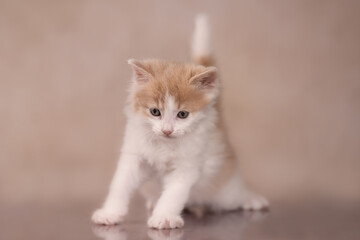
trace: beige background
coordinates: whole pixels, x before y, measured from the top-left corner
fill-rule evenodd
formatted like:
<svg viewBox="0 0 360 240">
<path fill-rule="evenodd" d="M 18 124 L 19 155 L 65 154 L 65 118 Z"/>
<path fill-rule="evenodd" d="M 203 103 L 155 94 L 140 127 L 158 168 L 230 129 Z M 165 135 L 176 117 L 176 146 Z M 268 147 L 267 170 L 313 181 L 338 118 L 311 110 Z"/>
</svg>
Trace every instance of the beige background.
<svg viewBox="0 0 360 240">
<path fill-rule="evenodd" d="M 189 1 L 11 1 L 1 0 L 0 5 L 0 203 L 20 203 L 36 201 L 63 201 L 71 199 L 100 201 L 104 196 L 115 167 L 125 121 L 122 111 L 131 72 L 125 61 L 129 58 L 153 57 L 180 60 L 189 59 L 189 45 L 194 16 L 200 12 L 208 13 L 212 24 L 214 46 L 224 85 L 224 110 L 231 140 L 239 157 L 246 180 L 273 201 L 320 200 L 343 202 L 360 202 L 360 18 L 358 1 Z"/>
</svg>

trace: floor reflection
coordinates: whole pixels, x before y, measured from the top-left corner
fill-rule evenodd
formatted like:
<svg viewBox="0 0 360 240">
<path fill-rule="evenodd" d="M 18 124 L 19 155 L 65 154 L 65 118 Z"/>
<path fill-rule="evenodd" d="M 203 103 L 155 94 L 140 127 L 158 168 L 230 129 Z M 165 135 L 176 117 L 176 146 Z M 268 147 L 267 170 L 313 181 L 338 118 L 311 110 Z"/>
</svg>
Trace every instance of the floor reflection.
<svg viewBox="0 0 360 240">
<path fill-rule="evenodd" d="M 181 240 L 184 234 L 184 229 L 171 229 L 161 230 L 153 229 L 149 229 L 148 232 L 148 237 L 153 240 Z"/>
<path fill-rule="evenodd" d="M 185 227 L 181 229 L 164 230 L 148 229 L 145 224 L 141 227 L 144 232 L 148 231 L 144 235 L 153 240 L 170 240 L 193 239 L 220 239 L 235 240 L 242 239 L 243 233 L 247 226 L 253 222 L 261 221 L 267 216 L 267 212 L 253 212 L 236 211 L 220 214 L 207 214 L 201 218 L 199 218 L 194 215 L 188 214 L 184 215 L 185 223 Z M 123 225 L 107 226 L 93 225 L 93 233 L 98 237 L 105 240 L 127 240 L 136 239 L 140 236 L 138 231 L 140 231 L 139 226 L 132 226 L 130 222 Z M 137 228 L 137 233 L 132 230 Z"/>
<path fill-rule="evenodd" d="M 128 240 L 128 235 L 126 231 L 122 225 L 104 226 L 106 225 L 93 225 L 92 229 L 95 235 L 100 238 L 106 240 Z"/>
</svg>

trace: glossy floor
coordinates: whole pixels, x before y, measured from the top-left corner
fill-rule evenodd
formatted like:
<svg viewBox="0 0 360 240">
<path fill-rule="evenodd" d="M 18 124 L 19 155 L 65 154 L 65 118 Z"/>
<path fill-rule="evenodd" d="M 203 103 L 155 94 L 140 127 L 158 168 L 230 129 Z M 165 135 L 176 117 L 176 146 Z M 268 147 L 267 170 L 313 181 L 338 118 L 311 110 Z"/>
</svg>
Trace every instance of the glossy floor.
<svg viewBox="0 0 360 240">
<path fill-rule="evenodd" d="M 46 204 L 9 205 L 1 204 L 0 209 L 0 240 L 34 239 L 38 240 L 47 239 L 74 239 L 78 240 L 89 239 L 123 240 L 140 239 L 165 239 L 169 240 L 192 239 L 200 240 L 209 239 L 224 239 L 228 240 L 237 239 L 318 239 L 339 239 L 343 240 L 360 239 L 360 206 L 340 205 L 334 205 L 321 203 L 305 204 L 287 204 L 273 203 L 271 210 L 267 212 L 247 212 L 237 211 L 220 214 L 208 214 L 200 220 L 192 215 L 184 215 L 186 224 L 183 229 L 167 230 L 153 230 L 146 227 L 146 214 L 140 201 L 136 200 L 133 204 L 131 211 L 124 224 L 116 226 L 98 226 L 91 223 L 89 219 L 95 204 L 90 203 L 76 202 L 57 204 Z"/>
</svg>

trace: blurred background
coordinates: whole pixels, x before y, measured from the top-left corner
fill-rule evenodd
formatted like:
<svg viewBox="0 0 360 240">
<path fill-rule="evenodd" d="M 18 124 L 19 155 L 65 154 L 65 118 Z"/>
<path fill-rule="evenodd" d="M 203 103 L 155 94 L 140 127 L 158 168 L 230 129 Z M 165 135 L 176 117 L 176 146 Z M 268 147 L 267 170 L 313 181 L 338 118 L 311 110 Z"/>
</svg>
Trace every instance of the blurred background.
<svg viewBox="0 0 360 240">
<path fill-rule="evenodd" d="M 190 59 L 190 41 L 196 13 L 208 13 L 211 22 L 213 45 L 224 87 L 224 113 L 232 144 L 238 155 L 244 177 L 251 186 L 269 198 L 271 202 L 302 202 L 323 201 L 344 204 L 360 202 L 360 30 L 359 1 L 285 1 L 281 0 L 267 1 L 230 0 L 214 1 L 0 1 L 0 202 L 1 206 L 27 204 L 34 202 L 47 204 L 68 202 L 91 203 L 88 212 L 99 205 L 104 198 L 115 168 L 125 124 L 123 109 L 132 72 L 126 62 L 130 58 L 157 58 L 186 61 Z"/>
</svg>

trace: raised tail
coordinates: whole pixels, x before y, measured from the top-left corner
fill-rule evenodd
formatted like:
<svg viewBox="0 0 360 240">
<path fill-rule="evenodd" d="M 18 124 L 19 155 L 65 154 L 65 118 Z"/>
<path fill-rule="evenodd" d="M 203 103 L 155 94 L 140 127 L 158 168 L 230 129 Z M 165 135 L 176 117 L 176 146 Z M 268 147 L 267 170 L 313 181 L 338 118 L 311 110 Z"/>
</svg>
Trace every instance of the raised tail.
<svg viewBox="0 0 360 240">
<path fill-rule="evenodd" d="M 197 64 L 205 66 L 214 66 L 214 60 L 212 56 L 212 53 L 210 41 L 210 28 L 207 16 L 204 14 L 200 14 L 196 17 L 195 24 L 195 28 L 193 36 L 192 49 L 192 59 L 195 64 Z"/>
</svg>

